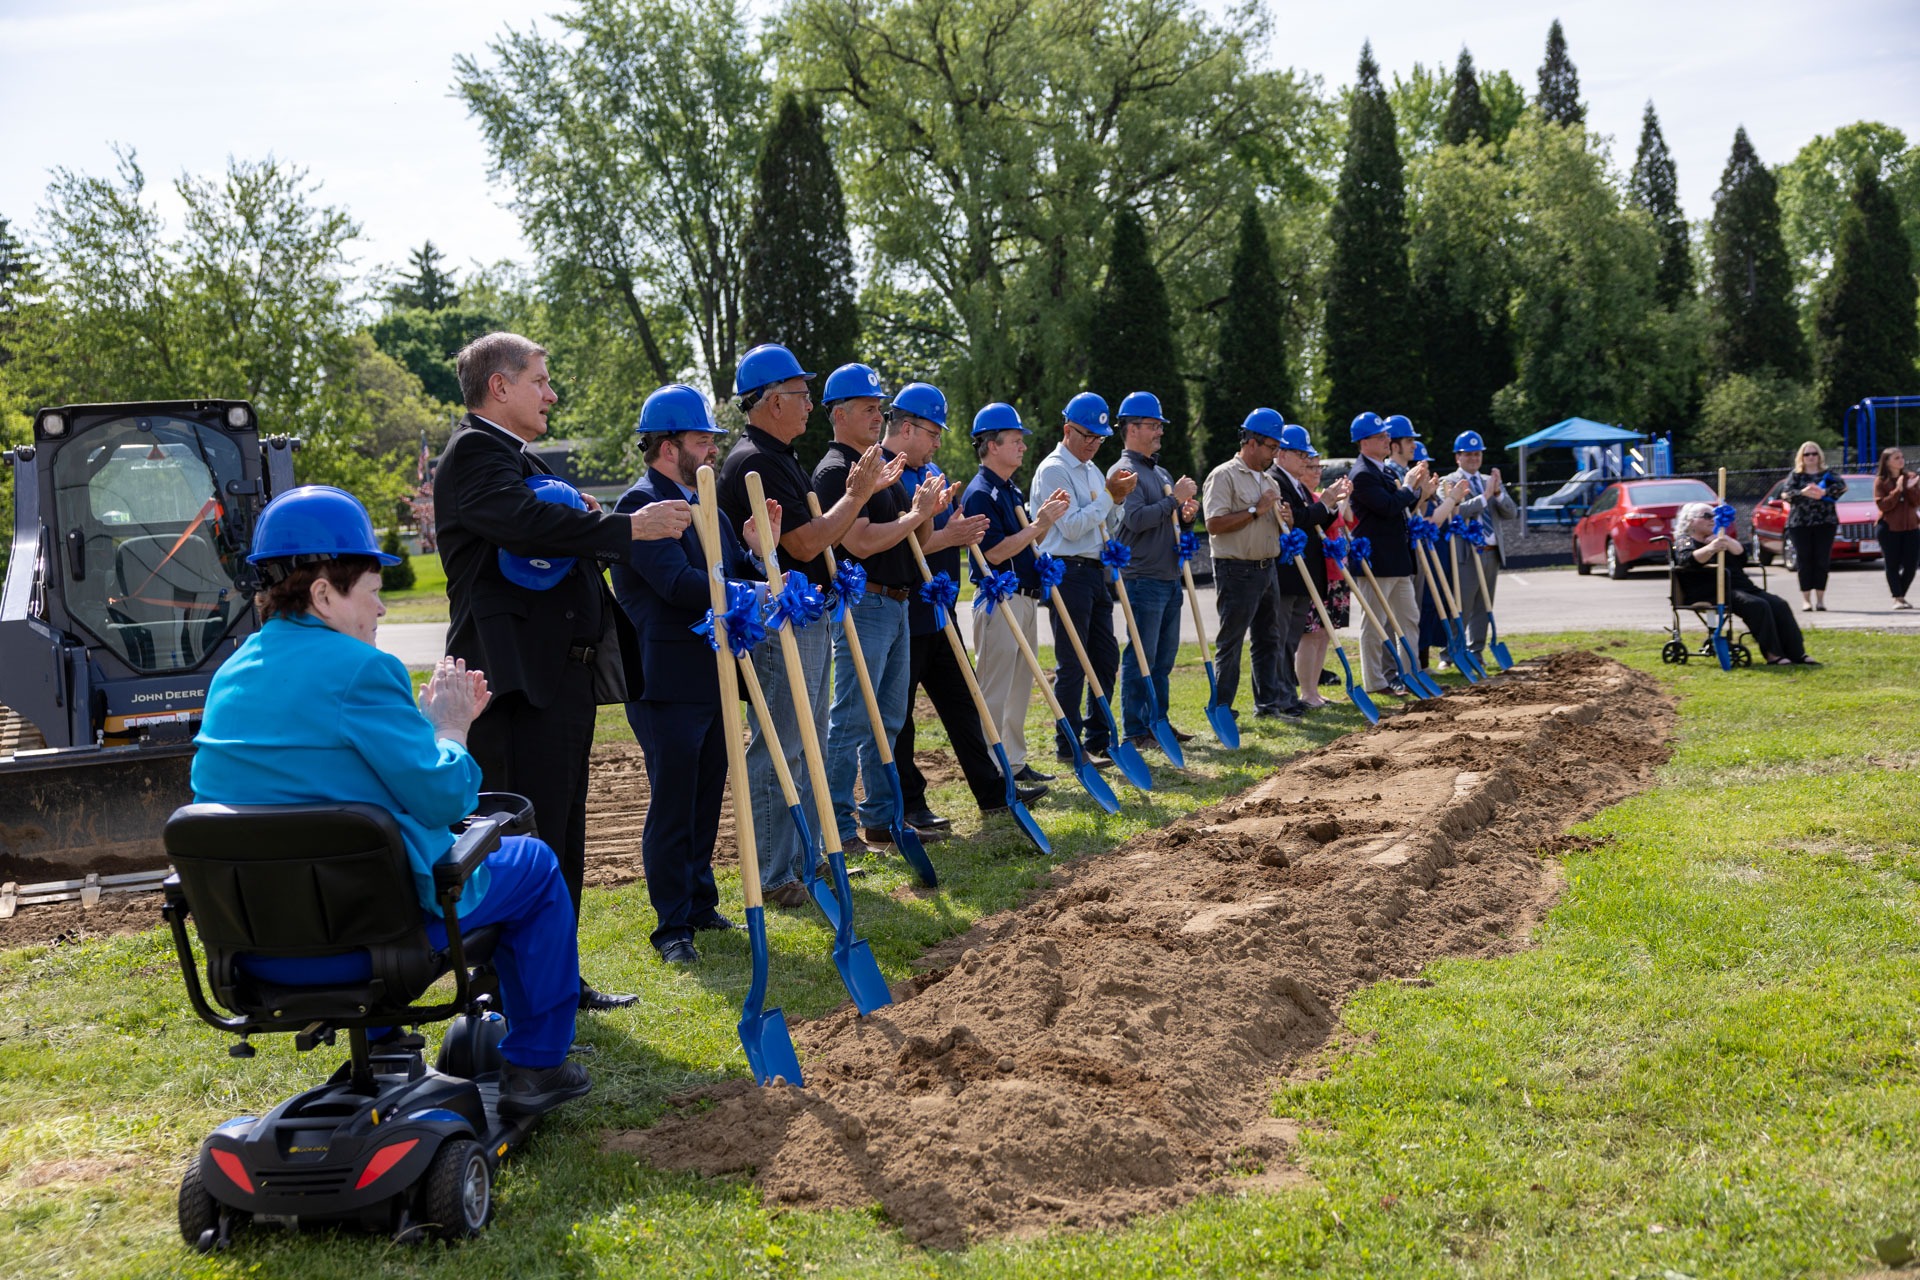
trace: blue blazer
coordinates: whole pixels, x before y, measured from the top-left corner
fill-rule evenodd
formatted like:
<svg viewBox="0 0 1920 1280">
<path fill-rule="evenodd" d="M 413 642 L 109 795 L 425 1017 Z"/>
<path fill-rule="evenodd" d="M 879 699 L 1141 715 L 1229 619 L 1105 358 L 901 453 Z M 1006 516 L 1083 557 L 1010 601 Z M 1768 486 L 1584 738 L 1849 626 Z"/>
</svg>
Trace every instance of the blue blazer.
<svg viewBox="0 0 1920 1280">
<path fill-rule="evenodd" d="M 691 628 L 703 621 L 711 606 L 707 562 L 695 528 L 691 524 L 678 538 L 631 542 L 626 561 L 613 565 L 611 576 L 615 598 L 638 633 L 639 676 L 629 667 L 629 700 L 719 705 L 719 684 L 713 652 L 706 637 L 694 634 Z M 616 512 L 629 513 L 659 500 L 684 500 L 683 490 L 670 478 L 651 466 L 615 505 Z M 729 579 L 760 581 L 764 576 L 723 514 L 720 523 L 724 571 Z"/>
<path fill-rule="evenodd" d="M 1371 467 L 1362 458 L 1356 460 L 1349 474 L 1352 482 L 1351 503 L 1356 521 L 1353 536 L 1368 538 L 1371 545 L 1370 564 L 1378 577 L 1407 577 L 1415 575 L 1415 563 L 1407 529 L 1407 514 L 1420 501 L 1416 492 L 1401 487 L 1389 476 Z"/>
<path fill-rule="evenodd" d="M 409 675 L 400 659 L 305 614 L 272 618 L 219 667 L 211 683 L 190 774 L 195 801 L 234 804 L 370 803 L 392 812 L 404 837 L 421 907 L 439 916 L 431 869 L 455 843 L 449 826 L 473 811 L 481 784 L 481 769 L 464 747 L 439 738 L 416 704 Z M 483 866 L 468 883 L 458 908 L 469 914 L 484 898 L 490 872 Z"/>
</svg>

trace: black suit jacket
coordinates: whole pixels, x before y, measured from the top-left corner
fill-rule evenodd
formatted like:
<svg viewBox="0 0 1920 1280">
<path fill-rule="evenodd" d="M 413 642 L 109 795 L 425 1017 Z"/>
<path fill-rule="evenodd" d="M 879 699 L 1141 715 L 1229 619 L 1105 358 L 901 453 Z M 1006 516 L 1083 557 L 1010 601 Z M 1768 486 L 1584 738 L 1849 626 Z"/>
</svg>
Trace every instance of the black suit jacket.
<svg viewBox="0 0 1920 1280">
<path fill-rule="evenodd" d="M 1400 487 L 1396 481 L 1361 458 L 1356 461 L 1350 472 L 1352 491 L 1350 499 L 1356 522 L 1352 536 L 1367 538 L 1371 545 L 1370 564 L 1378 577 L 1407 577 L 1415 575 L 1415 565 L 1407 528 L 1407 514 L 1420 500 L 1414 491 Z"/>
<path fill-rule="evenodd" d="M 451 611 L 446 653 L 485 671 L 494 695 L 521 692 L 535 708 L 552 705 L 572 647 L 587 639 L 596 645 L 595 696 L 599 704 L 626 700 L 623 652 L 634 649 L 630 626 L 605 585 L 601 566 L 625 558 L 631 540 L 629 519 L 615 514 L 586 512 L 536 498 L 524 480 L 548 470 L 511 435 L 468 414 L 457 427 L 439 461 L 433 484 L 437 533 Z M 553 589 L 539 592 L 510 582 L 498 567 L 500 549 L 519 556 L 578 557 L 575 568 Z"/>
<path fill-rule="evenodd" d="M 1272 472 L 1282 500 L 1289 509 L 1292 526 L 1308 533 L 1308 544 L 1303 556 L 1316 588 L 1324 600 L 1328 590 L 1323 531 L 1334 522 L 1338 515 L 1317 500 L 1301 498 L 1296 482 L 1289 476 L 1280 474 L 1277 465 Z M 1295 565 L 1290 560 L 1278 564 L 1279 593 L 1288 596 L 1307 596 L 1308 592 Z"/>
<path fill-rule="evenodd" d="M 638 634 L 639 662 L 628 667 L 629 697 L 633 700 L 719 705 L 719 685 L 713 651 L 707 638 L 693 633 L 692 628 L 704 620 L 712 604 L 706 558 L 695 527 L 690 525 L 677 540 L 632 541 L 627 559 L 613 566 L 611 576 L 615 598 Z M 615 511 L 629 513 L 656 501 L 684 499 L 678 484 L 651 467 L 616 503 Z M 738 580 L 762 580 L 764 575 L 751 561 L 728 519 L 719 522 L 725 576 Z"/>
</svg>

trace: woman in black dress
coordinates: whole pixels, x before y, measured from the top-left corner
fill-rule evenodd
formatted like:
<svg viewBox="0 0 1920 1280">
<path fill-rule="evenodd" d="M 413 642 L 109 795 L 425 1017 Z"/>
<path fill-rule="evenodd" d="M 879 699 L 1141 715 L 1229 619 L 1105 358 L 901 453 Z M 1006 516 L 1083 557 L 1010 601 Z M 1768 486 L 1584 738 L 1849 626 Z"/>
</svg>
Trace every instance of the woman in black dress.
<svg viewBox="0 0 1920 1280">
<path fill-rule="evenodd" d="M 1790 506 L 1785 532 L 1793 547 L 1804 611 L 1824 611 L 1832 545 L 1838 528 L 1837 501 L 1847 488 L 1844 480 L 1826 467 L 1823 451 L 1817 443 L 1808 440 L 1799 448 L 1794 472 L 1774 487 L 1769 500 L 1785 500 Z"/>
<path fill-rule="evenodd" d="M 1768 664 L 1819 665 L 1806 654 L 1802 633 L 1787 602 L 1755 585 L 1745 572 L 1746 549 L 1731 533 L 1715 533 L 1712 503 L 1696 502 L 1684 505 L 1676 516 L 1670 555 L 1682 604 L 1717 602 L 1720 556 L 1724 551 L 1726 582 L 1725 598 L 1728 608 L 1743 621 Z"/>
</svg>

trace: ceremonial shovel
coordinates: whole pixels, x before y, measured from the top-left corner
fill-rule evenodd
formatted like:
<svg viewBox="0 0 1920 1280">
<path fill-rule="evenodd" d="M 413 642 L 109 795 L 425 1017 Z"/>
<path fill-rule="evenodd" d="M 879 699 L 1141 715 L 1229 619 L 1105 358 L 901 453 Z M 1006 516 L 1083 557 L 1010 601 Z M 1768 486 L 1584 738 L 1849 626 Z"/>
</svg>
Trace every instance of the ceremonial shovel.
<svg viewBox="0 0 1920 1280">
<path fill-rule="evenodd" d="M 1394 633 L 1390 631 L 1368 601 L 1366 595 L 1355 581 L 1352 592 L 1353 598 L 1359 602 L 1363 611 L 1376 630 L 1389 637 L 1387 648 L 1388 655 L 1396 672 L 1404 685 L 1419 699 L 1430 696 L 1423 681 L 1403 663 L 1392 638 Z M 1385 604 L 1384 598 L 1381 603 L 1384 610 Z"/>
<path fill-rule="evenodd" d="M 1488 675 L 1483 663 L 1471 651 L 1466 619 L 1461 602 L 1463 594 L 1459 589 L 1460 573 L 1457 554 L 1457 542 L 1464 538 L 1465 522 L 1461 517 L 1454 516 L 1449 521 L 1445 531 L 1449 549 L 1449 562 L 1451 575 L 1446 587 L 1452 618 L 1451 630 L 1459 657 L 1470 663 L 1483 679 Z M 1434 552 L 1435 567 L 1439 566 L 1437 547 Z"/>
<path fill-rule="evenodd" d="M 720 695 L 722 728 L 733 782 L 732 792 L 744 903 L 752 966 L 751 981 L 737 1029 L 755 1081 L 763 1086 L 781 1080 L 799 1087 L 804 1083 L 794 1046 L 781 1009 L 763 1009 L 768 982 L 769 956 L 751 808 L 745 782 L 746 770 L 734 659 L 726 636 L 724 619 L 728 606 L 712 468 L 702 467 L 697 478 L 701 501 L 695 508 L 698 534 L 709 566 L 709 581 Z"/>
<path fill-rule="evenodd" d="M 1401 670 L 1403 680 L 1425 697 L 1441 697 L 1445 691 L 1434 679 L 1419 667 L 1417 656 L 1411 642 L 1400 629 L 1383 590 L 1372 572 L 1369 557 L 1360 554 L 1359 559 L 1364 574 L 1374 591 L 1387 627 L 1390 654 L 1396 643 L 1404 655 L 1405 662 L 1396 660 L 1395 665 Z M 1353 585 L 1358 594 L 1358 582 Z"/>
<path fill-rule="evenodd" d="M 1355 681 L 1349 661 L 1307 566 L 1303 554 L 1309 537 L 1304 530 L 1292 529 L 1283 535 L 1280 548 L 1283 558 L 1291 559 L 1299 573 L 1345 672 L 1347 695 L 1371 724 L 1377 724 L 1380 717 L 1379 710 L 1367 692 Z"/>
<path fill-rule="evenodd" d="M 1237 721 L 1231 708 L 1219 704 L 1215 669 L 1188 556 L 1183 549 L 1179 557 L 1182 576 L 1203 655 L 1203 664 L 1209 684 L 1209 700 L 1204 713 L 1218 740 L 1229 749 L 1237 749 L 1241 744 Z M 1178 531 L 1179 514 L 1177 506 L 1172 517 Z"/>
<path fill-rule="evenodd" d="M 777 630 L 788 677 L 790 699 L 794 707 L 818 819 L 842 913 L 836 927 L 832 956 L 844 984 L 859 1013 L 865 1015 L 892 1003 L 890 991 L 866 940 L 855 937 L 853 927 L 853 905 L 843 851 L 806 684 L 806 676 L 790 620 L 783 620 Z M 749 498 L 759 530 L 772 530 L 760 474 L 749 470 L 746 477 Z M 770 585 L 782 581 L 775 538 L 763 538 L 763 559 Z M 812 859 L 811 846 L 803 850 L 803 858 Z"/>
<path fill-rule="evenodd" d="M 1730 672 L 1733 668 L 1733 658 L 1729 636 L 1730 629 L 1727 624 L 1726 590 L 1727 580 L 1725 560 L 1726 554 L 1723 547 L 1716 555 L 1716 622 L 1712 642 L 1714 652 L 1722 670 Z M 1718 478 L 1717 506 L 1725 504 L 1726 468 L 1720 467 Z M 1716 533 L 1720 532 L 1716 519 Z"/>
<path fill-rule="evenodd" d="M 1104 690 L 1096 677 L 1082 641 L 1068 613 L 1058 587 L 1054 586 L 1050 592 L 1055 609 L 1053 621 L 1056 633 L 1064 630 L 1073 649 L 1097 706 L 1108 726 L 1110 735 L 1109 757 L 1131 784 L 1142 790 L 1153 790 L 1150 770 L 1136 748 L 1124 738 Z M 1030 523 L 1023 507 L 1015 507 L 1023 529 Z M 1076 739 L 1074 749 L 1077 757 L 1084 750 Z"/>
<path fill-rule="evenodd" d="M 923 887 L 932 888 L 938 886 L 938 876 L 917 831 L 906 823 L 903 789 L 874 691 L 850 607 L 843 619 L 843 627 L 867 712 L 878 755 L 890 789 L 893 803 L 890 833 L 897 849 L 913 869 Z M 813 516 L 819 519 L 821 512 L 818 495 L 809 490 L 808 501 Z M 838 577 L 837 560 L 829 547 L 826 553 L 829 574 Z"/>
<path fill-rule="evenodd" d="M 1109 567 L 1140 672 L 1139 680 L 1145 687 L 1145 700 L 1155 716 L 1150 725 L 1153 735 L 1165 754 L 1176 767 L 1185 768 L 1184 756 L 1167 716 L 1167 708 L 1160 707 L 1147 666 L 1147 660 L 1136 618 L 1131 606 L 1119 565 L 1110 563 Z M 1119 546 L 1126 550 L 1123 543 L 1109 542 L 1108 547 Z"/>
<path fill-rule="evenodd" d="M 1469 683 L 1477 684 L 1480 678 L 1473 666 L 1463 655 L 1453 627 L 1448 594 L 1445 589 L 1444 578 L 1437 565 L 1437 557 L 1432 555 L 1424 530 L 1418 530 L 1412 538 L 1412 546 L 1419 565 L 1421 577 L 1432 596 L 1442 617 L 1442 624 L 1447 636 L 1445 651 L 1456 667 Z"/>
<path fill-rule="evenodd" d="M 1469 535 L 1470 555 L 1473 561 L 1480 587 L 1481 599 L 1486 602 L 1489 622 L 1490 637 L 1487 648 L 1502 671 L 1510 670 L 1514 664 L 1509 650 L 1500 639 L 1481 557 L 1483 545 Z"/>
<path fill-rule="evenodd" d="M 984 735 L 996 757 L 1004 778 L 1007 807 L 1026 837 L 1044 854 L 1052 854 L 1051 846 L 1037 822 L 1017 795 L 1013 772 L 994 720 L 985 700 L 963 642 L 959 636 L 953 614 L 943 605 L 935 603 L 936 610 L 942 617 L 944 630 L 975 704 Z M 909 532 L 908 541 L 924 580 L 930 584 L 934 578 L 914 532 Z"/>
<path fill-rule="evenodd" d="M 1002 617 L 1055 718 L 1056 727 L 1072 744 L 1074 774 L 1084 789 L 1099 806 L 1109 813 L 1118 813 L 1120 808 L 1114 793 L 1096 768 L 1086 759 L 1082 745 L 1072 729 L 1048 679 L 1017 621 L 1006 608 L 997 608 L 996 612 Z M 977 545 L 969 548 L 976 565 L 983 576 L 992 577 L 992 571 Z M 976 606 L 980 604 L 980 591 L 976 587 Z"/>
</svg>

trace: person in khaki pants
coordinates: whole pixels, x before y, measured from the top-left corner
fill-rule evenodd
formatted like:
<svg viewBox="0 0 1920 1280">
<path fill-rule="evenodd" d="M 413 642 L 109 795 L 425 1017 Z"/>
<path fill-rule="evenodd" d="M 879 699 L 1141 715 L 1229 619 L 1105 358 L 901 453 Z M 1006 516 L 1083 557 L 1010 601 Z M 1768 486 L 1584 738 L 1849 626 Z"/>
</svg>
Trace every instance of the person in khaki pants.
<svg viewBox="0 0 1920 1280">
<path fill-rule="evenodd" d="M 1028 431 L 1013 406 L 997 402 L 984 406 L 974 417 L 972 437 L 981 468 L 963 492 L 962 511 L 966 517 L 985 515 L 989 522 L 978 546 L 992 573 L 1012 571 L 1018 579 L 1019 591 L 996 608 L 1007 610 L 1032 647 L 1037 647 L 1037 605 L 1044 592 L 1036 575 L 1034 546 L 1068 508 L 1069 496 L 1062 490 L 1049 495 L 1034 512 L 1032 523 L 1023 529 L 1018 513 L 1025 496 L 1012 478 L 1026 454 Z M 1028 784 L 1053 780 L 1027 764 L 1025 721 L 1032 690 L 1032 673 L 1005 625 L 978 606 L 971 613 L 976 674 L 985 702 L 998 730 L 1015 783 Z M 977 566 L 972 572 L 977 586 L 979 579 Z"/>
</svg>

